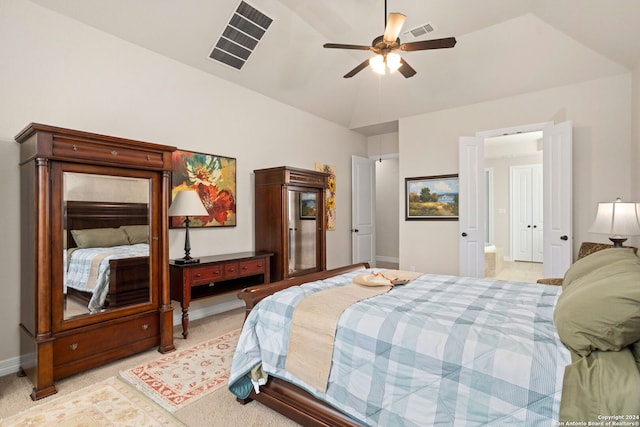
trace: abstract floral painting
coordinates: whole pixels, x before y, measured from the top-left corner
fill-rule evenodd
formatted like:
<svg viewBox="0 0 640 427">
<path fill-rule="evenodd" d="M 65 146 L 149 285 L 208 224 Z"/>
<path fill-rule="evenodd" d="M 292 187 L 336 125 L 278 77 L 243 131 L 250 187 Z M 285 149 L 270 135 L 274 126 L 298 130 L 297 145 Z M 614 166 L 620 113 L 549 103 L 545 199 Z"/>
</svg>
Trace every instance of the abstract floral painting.
<svg viewBox="0 0 640 427">
<path fill-rule="evenodd" d="M 190 217 L 190 227 L 236 226 L 236 159 L 232 158 L 201 153 L 178 150 L 172 154 L 172 179 L 171 201 L 178 192 L 185 190 L 196 190 L 208 212 L 208 216 Z M 170 217 L 170 228 L 179 228 L 184 227 L 184 217 Z"/>
<path fill-rule="evenodd" d="M 315 163 L 314 167 L 316 171 L 324 172 L 330 174 L 328 180 L 328 187 L 326 193 L 326 218 L 327 230 L 336 230 L 336 179 L 335 166 L 326 165 L 326 164 Z"/>
</svg>

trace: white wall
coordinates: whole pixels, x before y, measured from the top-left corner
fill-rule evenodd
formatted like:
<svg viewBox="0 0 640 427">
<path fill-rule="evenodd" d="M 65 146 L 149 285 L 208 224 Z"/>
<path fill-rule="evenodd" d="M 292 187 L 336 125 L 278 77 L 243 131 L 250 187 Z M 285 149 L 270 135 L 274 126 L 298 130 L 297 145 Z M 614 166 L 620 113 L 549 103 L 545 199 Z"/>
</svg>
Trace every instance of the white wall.
<svg viewBox="0 0 640 427">
<path fill-rule="evenodd" d="M 549 121 L 560 122 L 569 120 L 573 121 L 573 187 L 573 201 L 574 253 L 582 240 L 606 241 L 606 236 L 593 235 L 586 232 L 595 215 L 597 202 L 605 200 L 614 200 L 616 195 L 629 200 L 631 195 L 632 146 L 631 133 L 631 73 L 616 76 L 432 113 L 401 119 L 399 124 L 400 182 L 405 177 L 458 173 L 458 137 L 473 135 L 477 132 Z M 407 269 L 414 265 L 417 271 L 458 274 L 458 221 L 400 221 L 400 268 Z"/>
<path fill-rule="evenodd" d="M 640 62 L 638 62 L 632 71 L 632 106 L 631 110 L 632 124 L 632 149 L 631 156 L 633 164 L 631 171 L 631 182 L 632 200 L 636 201 L 640 201 L 640 116 Z"/>
<path fill-rule="evenodd" d="M 253 250 L 253 169 L 285 165 L 313 169 L 315 162 L 335 165 L 337 184 L 337 216 L 336 231 L 327 232 L 327 267 L 332 268 L 350 263 L 351 155 L 367 156 L 367 144 L 364 136 L 186 66 L 40 7 L 26 0 L 0 0 L 0 177 L 3 183 L 0 195 L 3 199 L 0 259 L 2 295 L 0 303 L 0 373 L 3 361 L 18 357 L 19 291 L 19 215 L 18 144 L 12 140 L 28 123 L 34 122 L 175 146 L 182 149 L 234 157 L 237 161 L 237 226 L 217 229 L 193 229 L 190 235 L 193 256 Z M 170 230 L 170 257 L 183 256 L 184 230 Z"/>
</svg>

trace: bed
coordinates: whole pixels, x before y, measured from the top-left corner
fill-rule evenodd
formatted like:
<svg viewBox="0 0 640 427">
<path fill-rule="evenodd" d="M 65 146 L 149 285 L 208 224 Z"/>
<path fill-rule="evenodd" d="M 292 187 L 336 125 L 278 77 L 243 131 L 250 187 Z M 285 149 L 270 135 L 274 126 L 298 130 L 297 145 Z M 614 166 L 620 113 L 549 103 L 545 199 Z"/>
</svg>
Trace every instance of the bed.
<svg viewBox="0 0 640 427">
<path fill-rule="evenodd" d="M 345 426 L 369 425 L 394 426 L 462 425 L 467 426 L 640 425 L 640 260 L 632 249 L 610 248 L 578 259 L 565 274 L 562 287 L 428 274 L 348 306 L 338 318 L 328 374 L 317 384 L 315 364 L 311 369 L 289 372 L 289 339 L 294 341 L 298 309 L 320 294 L 353 287 L 360 277 L 389 271 L 371 269 L 364 263 L 242 290 L 238 296 L 246 302 L 246 319 L 233 360 L 228 389 L 244 404 L 254 399 L 304 425 Z M 315 308 L 316 312 L 332 311 L 339 299 L 331 300 Z M 322 348 L 309 345 L 313 352 Z"/>
<path fill-rule="evenodd" d="M 307 296 L 328 288 L 345 286 L 364 273 L 383 272 L 386 270 L 372 270 L 364 263 L 309 276 L 244 290 L 239 295 L 247 305 L 247 316 L 232 365 L 229 388 L 242 403 L 255 399 L 304 425 L 354 426 L 359 425 L 398 425 L 415 426 L 438 425 L 550 425 L 558 419 L 564 368 L 570 361 L 569 351 L 559 340 L 553 324 L 553 309 L 561 291 L 558 287 L 441 275 L 423 275 L 405 285 L 395 286 L 388 292 L 349 306 L 340 317 L 336 331 L 332 365 L 325 391 L 318 390 L 285 370 L 289 329 L 295 306 Z M 261 384 L 260 368 L 269 376 L 266 384 Z"/>
<path fill-rule="evenodd" d="M 88 312 L 93 313 L 106 309 L 142 302 L 149 300 L 149 250 L 148 205 L 139 203 L 91 202 L 67 201 L 65 212 L 66 248 L 63 257 L 65 265 L 64 274 L 64 288 L 65 298 L 72 298 L 87 306 Z"/>
</svg>

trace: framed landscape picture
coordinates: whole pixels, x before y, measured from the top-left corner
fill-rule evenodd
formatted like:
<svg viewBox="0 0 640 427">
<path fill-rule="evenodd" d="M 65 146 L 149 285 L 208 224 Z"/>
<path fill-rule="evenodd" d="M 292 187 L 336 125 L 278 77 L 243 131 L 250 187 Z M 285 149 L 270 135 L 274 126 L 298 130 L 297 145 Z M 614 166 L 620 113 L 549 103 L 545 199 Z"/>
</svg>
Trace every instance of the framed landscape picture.
<svg viewBox="0 0 640 427">
<path fill-rule="evenodd" d="M 459 182 L 457 173 L 450 175 L 443 175 L 423 177 L 405 178 L 405 194 L 406 220 L 458 220 Z"/>
<path fill-rule="evenodd" d="M 208 216 L 190 217 L 190 228 L 201 227 L 236 226 L 236 159 L 227 157 L 181 150 L 172 152 L 171 196 L 170 200 L 174 199 L 177 192 L 185 190 L 194 190 L 199 194 L 200 198 L 208 212 Z M 184 217 L 170 217 L 170 228 L 184 228 Z"/>
<path fill-rule="evenodd" d="M 316 199 L 317 193 L 313 192 L 301 192 L 300 194 L 299 205 L 300 219 L 305 220 L 312 220 L 316 219 L 317 212 L 317 208 Z"/>
</svg>

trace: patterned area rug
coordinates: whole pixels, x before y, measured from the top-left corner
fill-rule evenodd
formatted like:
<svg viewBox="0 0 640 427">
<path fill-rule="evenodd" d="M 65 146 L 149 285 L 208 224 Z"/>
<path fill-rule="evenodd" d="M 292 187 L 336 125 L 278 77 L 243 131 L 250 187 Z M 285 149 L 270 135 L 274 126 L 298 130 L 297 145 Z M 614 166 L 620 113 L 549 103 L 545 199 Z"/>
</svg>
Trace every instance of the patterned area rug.
<svg viewBox="0 0 640 427">
<path fill-rule="evenodd" d="M 7 418 L 0 420 L 0 426 L 6 427 L 29 426 L 61 426 L 66 427 L 129 426 L 133 427 L 142 426 L 183 426 L 183 424 L 122 380 L 116 377 L 112 377 L 99 383 L 59 397 L 51 397 L 29 409 Z"/>
<path fill-rule="evenodd" d="M 174 412 L 218 389 L 227 383 L 233 355 L 239 338 L 240 330 L 238 329 L 211 340 L 199 344 L 193 347 L 170 354 L 159 359 L 128 370 L 120 372 L 121 376 L 168 411 Z"/>
</svg>

